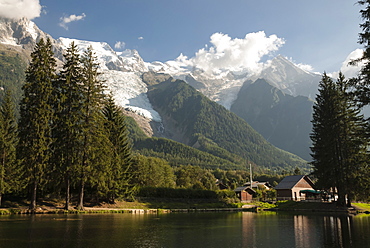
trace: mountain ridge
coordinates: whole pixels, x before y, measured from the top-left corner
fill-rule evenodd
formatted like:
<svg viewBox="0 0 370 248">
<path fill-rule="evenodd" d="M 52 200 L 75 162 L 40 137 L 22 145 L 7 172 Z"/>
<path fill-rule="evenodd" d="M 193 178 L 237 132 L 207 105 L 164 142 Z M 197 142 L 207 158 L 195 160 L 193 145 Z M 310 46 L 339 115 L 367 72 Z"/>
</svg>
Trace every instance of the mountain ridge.
<svg viewBox="0 0 370 248">
<path fill-rule="evenodd" d="M 155 62 L 152 63 L 144 62 L 136 50 L 127 50 L 123 52 L 115 52 L 106 42 L 100 42 L 84 41 L 66 38 L 60 38 L 55 40 L 49 35 L 43 32 L 34 26 L 30 29 L 29 27 L 35 24 L 22 18 L 17 25 L 14 20 L 0 20 L 0 34 L 4 35 L 6 42 L 2 45 L 25 49 L 30 53 L 30 48 L 41 38 L 50 38 L 56 52 L 55 56 L 58 57 L 61 65 L 63 51 L 73 40 L 82 53 L 88 46 L 92 46 L 98 57 L 98 61 L 102 72 L 101 79 L 105 81 L 108 87 L 108 92 L 111 92 L 116 103 L 126 110 L 135 113 L 148 119 L 151 124 L 152 131 L 146 130 L 153 135 L 161 136 L 163 131 L 163 122 L 172 125 L 172 134 L 168 136 L 175 140 L 186 141 L 188 133 L 181 133 L 181 130 L 175 130 L 176 123 L 168 116 L 164 119 L 152 105 L 152 103 L 148 96 L 148 91 L 151 86 L 145 78 L 150 73 L 157 75 L 162 70 L 164 76 L 167 71 L 173 83 L 177 80 L 183 80 L 213 101 L 220 104 L 227 109 L 230 109 L 235 100 L 237 99 L 240 89 L 251 75 L 227 71 L 222 71 L 216 75 L 210 75 L 199 69 L 187 65 L 183 66 L 171 61 L 165 63 Z M 17 29 L 10 32 L 9 28 Z M 1 28 L 4 24 L 6 28 Z M 6 30 L 2 34 L 1 30 Z M 14 42 L 14 44 L 4 44 Z M 15 35 L 19 33 L 23 35 Z"/>
</svg>

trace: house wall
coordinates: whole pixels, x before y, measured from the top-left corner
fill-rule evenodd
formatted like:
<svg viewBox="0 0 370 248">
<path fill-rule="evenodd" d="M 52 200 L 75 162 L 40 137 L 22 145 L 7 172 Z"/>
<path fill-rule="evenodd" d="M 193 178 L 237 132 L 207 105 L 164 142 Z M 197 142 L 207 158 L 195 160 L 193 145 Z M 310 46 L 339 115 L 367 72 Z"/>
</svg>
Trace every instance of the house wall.
<svg viewBox="0 0 370 248">
<path fill-rule="evenodd" d="M 309 189 L 313 189 L 312 186 L 305 180 L 303 179 L 299 181 L 295 186 L 295 188 L 300 188 Z"/>
<path fill-rule="evenodd" d="M 277 191 L 277 200 L 292 200 L 292 191 L 289 189 L 279 189 L 275 190 Z"/>
<path fill-rule="evenodd" d="M 277 200 L 288 200 L 299 201 L 306 200 L 305 194 L 300 193 L 301 190 L 310 189 L 310 190 L 313 189 L 312 187 L 306 180 L 302 179 L 291 189 L 277 189 Z"/>
<path fill-rule="evenodd" d="M 253 196 L 247 192 L 243 191 L 242 193 L 241 191 L 241 195 L 240 200 L 243 202 L 248 202 L 252 201 Z"/>
</svg>

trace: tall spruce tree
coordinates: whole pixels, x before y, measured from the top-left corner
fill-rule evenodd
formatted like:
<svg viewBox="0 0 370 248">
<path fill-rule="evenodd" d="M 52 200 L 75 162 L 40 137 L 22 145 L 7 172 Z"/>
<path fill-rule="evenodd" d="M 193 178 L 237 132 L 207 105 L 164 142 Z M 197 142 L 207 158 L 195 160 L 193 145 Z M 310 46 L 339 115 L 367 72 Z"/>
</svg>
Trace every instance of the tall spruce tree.
<svg viewBox="0 0 370 248">
<path fill-rule="evenodd" d="M 45 173 L 49 171 L 48 164 L 50 155 L 51 133 L 51 125 L 53 112 L 51 104 L 52 88 L 52 84 L 56 77 L 55 71 L 56 65 L 56 61 L 53 55 L 50 39 L 45 42 L 42 38 L 36 45 L 35 50 L 32 52 L 30 65 L 26 71 L 26 82 L 23 88 L 24 92 L 24 96 L 20 104 L 19 141 L 19 155 L 25 170 L 25 175 L 28 181 L 28 184 L 31 195 L 31 201 L 29 207 L 31 210 L 35 210 L 36 206 L 37 192 L 40 185 L 46 181 Z"/>
<path fill-rule="evenodd" d="M 79 187 L 79 197 L 77 205 L 77 209 L 83 209 L 84 193 L 86 183 L 88 182 L 98 188 L 105 186 L 100 184 L 104 184 L 105 180 L 105 174 L 106 168 L 109 163 L 109 142 L 104 127 L 104 118 L 102 112 L 105 98 L 103 82 L 98 79 L 98 65 L 96 61 L 96 57 L 93 52 L 90 46 L 84 53 L 81 59 L 82 63 L 82 72 L 83 78 L 81 88 L 82 102 L 83 106 L 82 113 L 82 133 L 81 160 L 77 171 Z"/>
<path fill-rule="evenodd" d="M 116 197 L 128 197 L 132 196 L 134 189 L 133 185 L 129 183 L 132 176 L 131 169 L 131 145 L 129 141 L 128 132 L 125 120 L 125 117 L 120 109 L 116 106 L 112 97 L 109 97 L 103 111 L 105 119 L 105 124 L 107 133 L 112 146 L 112 159 L 109 168 L 107 178 L 107 192 L 109 201 L 114 203 Z"/>
<path fill-rule="evenodd" d="M 16 158 L 16 148 L 18 139 L 17 134 L 17 121 L 15 113 L 15 105 L 10 90 L 7 90 L 0 109 L 0 206 L 2 203 L 2 199 L 3 195 L 7 193 L 11 193 L 19 190 L 21 172 L 18 165 Z"/>
<path fill-rule="evenodd" d="M 356 100 L 360 106 L 370 105 L 370 0 L 362 0 L 357 2 L 365 8 L 359 11 L 364 22 L 359 27 L 363 30 L 359 35 L 359 39 L 358 43 L 364 45 L 364 51 L 363 56 L 359 59 L 353 61 L 349 64 L 356 64 L 362 61 L 364 64 L 359 73 L 358 77 L 351 79 L 352 83 L 355 87 L 354 94 L 356 96 Z"/>
<path fill-rule="evenodd" d="M 314 107 L 313 120 L 313 130 L 310 136 L 313 144 L 311 148 L 313 161 L 311 162 L 314 170 L 313 174 L 318 178 L 318 186 L 327 189 L 332 188 L 336 188 L 338 192 L 338 206 L 350 205 L 352 197 L 356 194 L 356 190 L 358 190 L 360 173 L 366 164 L 367 150 L 367 139 L 363 138 L 366 133 L 366 124 L 358 109 L 348 93 L 348 83 L 341 73 L 336 83 L 331 78 L 324 74 L 319 86 L 319 90 Z"/>
<path fill-rule="evenodd" d="M 57 80 L 54 82 L 53 103 L 55 115 L 52 132 L 54 140 L 53 145 L 53 162 L 56 167 L 56 174 L 62 177 L 60 180 L 64 182 L 65 198 L 65 209 L 68 210 L 70 203 L 70 189 L 75 169 L 80 162 L 80 158 L 82 141 L 82 127 L 81 123 L 82 113 L 82 103 L 81 86 L 83 78 L 81 64 L 77 46 L 72 42 L 64 54 L 65 62 Z"/>
</svg>

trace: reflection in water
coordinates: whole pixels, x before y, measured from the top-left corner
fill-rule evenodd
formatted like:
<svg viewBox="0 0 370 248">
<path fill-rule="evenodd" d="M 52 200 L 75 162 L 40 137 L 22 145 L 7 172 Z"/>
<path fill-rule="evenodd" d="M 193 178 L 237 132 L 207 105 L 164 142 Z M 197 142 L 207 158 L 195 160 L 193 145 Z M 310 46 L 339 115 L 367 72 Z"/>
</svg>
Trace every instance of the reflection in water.
<svg viewBox="0 0 370 248">
<path fill-rule="evenodd" d="M 365 247 L 370 243 L 370 239 L 367 235 L 368 230 L 370 230 L 369 216 L 359 219 L 355 217 L 344 215 L 331 216 L 321 215 L 300 215 L 286 214 L 282 213 L 265 215 L 263 214 L 243 213 L 242 218 L 242 247 L 293 247 L 300 248 L 323 247 L 336 247 L 340 248 L 349 247 Z M 365 225 L 361 225 L 364 221 Z M 354 220 L 357 225 L 354 225 Z"/>
<path fill-rule="evenodd" d="M 310 240 L 314 239 L 315 241 L 315 232 L 310 229 L 310 225 L 309 220 L 307 216 L 299 215 L 295 215 L 294 218 L 294 227 L 295 243 L 296 247 L 306 248 L 310 247 Z"/>
<path fill-rule="evenodd" d="M 303 215 L 269 212 L 255 213 L 245 212 L 237 213 L 186 213 L 155 215 L 146 214 L 140 215 L 125 214 L 81 215 L 50 215 L 20 216 L 0 216 L 0 247 L 12 248 L 33 247 L 82 247 L 110 247 L 146 247 L 180 247 L 202 248 L 209 247 L 242 247 L 253 248 L 268 247 L 287 248 L 294 247 L 298 248 L 315 247 L 368 247 L 370 243 L 370 238 L 368 234 L 370 227 L 370 216 L 357 217 L 324 215 L 317 214 Z"/>
<path fill-rule="evenodd" d="M 334 247 L 353 247 L 353 242 L 356 237 L 352 222 L 353 222 L 353 217 L 347 216 L 341 216 L 337 217 L 331 216 L 324 216 L 323 218 L 325 235 L 324 240 L 325 245 L 330 245 Z"/>
<path fill-rule="evenodd" d="M 255 225 L 254 224 L 255 218 L 255 214 L 250 212 L 243 212 L 242 219 L 242 237 L 243 237 L 242 241 L 243 247 L 249 247 L 254 248 L 256 243 L 255 237 L 256 237 Z"/>
</svg>

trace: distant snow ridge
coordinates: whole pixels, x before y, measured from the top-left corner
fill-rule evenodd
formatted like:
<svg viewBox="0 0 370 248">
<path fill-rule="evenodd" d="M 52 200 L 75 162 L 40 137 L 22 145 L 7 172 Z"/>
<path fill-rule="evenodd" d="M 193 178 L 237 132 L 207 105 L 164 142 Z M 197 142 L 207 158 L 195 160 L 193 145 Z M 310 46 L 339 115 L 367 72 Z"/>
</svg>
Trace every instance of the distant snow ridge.
<svg viewBox="0 0 370 248">
<path fill-rule="evenodd" d="M 86 41 L 67 38 L 59 38 L 58 40 L 65 50 L 73 41 L 77 45 L 81 53 L 91 46 L 96 56 L 101 69 L 104 70 L 112 70 L 132 72 L 144 72 L 149 70 L 146 65 L 136 50 L 130 50 L 128 49 L 123 52 L 117 52 L 112 49 L 108 43 L 104 42 L 100 42 Z"/>
<path fill-rule="evenodd" d="M 153 108 L 147 96 L 147 87 L 141 78 L 142 73 L 149 70 L 146 65 L 136 50 L 127 50 L 123 52 L 115 52 L 106 42 L 97 42 L 87 41 L 65 38 L 59 38 L 58 40 L 60 44 L 65 49 L 69 46 L 71 42 L 74 42 L 80 50 L 81 53 L 91 46 L 96 56 L 102 73 L 100 77 L 105 83 L 107 87 L 108 93 L 111 93 L 117 105 L 127 109 L 154 121 L 161 122 L 161 117 Z"/>
</svg>

